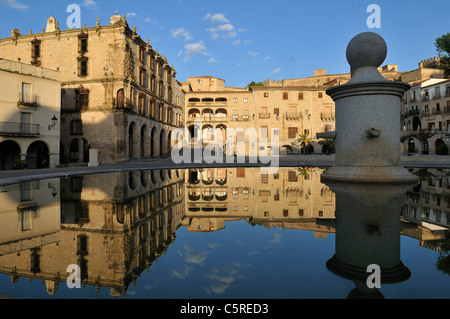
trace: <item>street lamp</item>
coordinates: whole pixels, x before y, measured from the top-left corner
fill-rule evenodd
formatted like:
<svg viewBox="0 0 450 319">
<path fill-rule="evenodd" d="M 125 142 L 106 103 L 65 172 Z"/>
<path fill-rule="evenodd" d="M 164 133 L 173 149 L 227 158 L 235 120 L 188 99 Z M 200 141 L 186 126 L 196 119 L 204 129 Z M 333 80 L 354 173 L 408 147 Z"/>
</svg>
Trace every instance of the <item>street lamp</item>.
<svg viewBox="0 0 450 319">
<path fill-rule="evenodd" d="M 54 115 L 51 120 L 52 122 L 53 123 L 48 126 L 48 130 L 51 130 L 56 124 L 58 119 L 57 119 L 55 115 Z"/>
</svg>

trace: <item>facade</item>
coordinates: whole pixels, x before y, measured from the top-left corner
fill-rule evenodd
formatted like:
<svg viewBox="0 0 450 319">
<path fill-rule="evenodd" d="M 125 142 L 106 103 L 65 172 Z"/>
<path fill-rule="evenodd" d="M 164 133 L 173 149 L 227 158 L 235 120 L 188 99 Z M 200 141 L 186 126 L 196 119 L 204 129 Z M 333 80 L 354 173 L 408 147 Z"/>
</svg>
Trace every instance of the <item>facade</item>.
<svg viewBox="0 0 450 319">
<path fill-rule="evenodd" d="M 60 116 L 61 86 L 59 79 L 59 72 L 52 70 L 8 60 L 0 59 L 0 84 L 2 91 L 0 102 L 0 169 L 56 167 L 59 163 L 61 114 Z"/>
<path fill-rule="evenodd" d="M 28 62 L 35 65 L 59 70 L 61 78 L 62 95 L 61 102 L 61 163 L 86 163 L 97 160 L 100 165 L 118 163 L 134 159 L 161 157 L 170 152 L 170 137 L 173 129 L 183 124 L 183 94 L 173 66 L 169 66 L 166 58 L 138 35 L 136 27 L 130 30 L 125 16 L 112 15 L 109 25 L 101 26 L 98 20 L 96 26 L 65 30 L 60 30 L 56 19 L 50 17 L 47 22 L 47 28 L 40 33 L 24 35 L 14 28 L 11 38 L 0 39 L 0 56 Z"/>
<path fill-rule="evenodd" d="M 404 124 L 404 135 L 410 138 L 405 138 L 403 145 L 405 154 L 427 154 L 446 155 L 450 153 L 446 150 L 450 146 L 449 142 L 450 134 L 450 80 L 446 79 L 429 79 L 413 86 L 405 95 L 403 100 Z M 424 140 L 417 136 L 417 132 L 421 129 L 430 132 L 434 135 Z"/>
<path fill-rule="evenodd" d="M 195 121 L 201 121 L 201 137 L 203 146 L 218 139 L 214 133 L 221 135 L 225 140 L 227 128 L 235 130 L 255 128 L 257 133 L 268 136 L 267 150 L 264 145 L 259 145 L 259 141 L 243 134 L 235 134 L 234 139 L 235 148 L 234 153 L 238 153 L 236 144 L 240 141 L 245 141 L 245 155 L 253 152 L 255 147 L 260 151 L 271 154 L 271 134 L 278 134 L 278 140 L 280 154 L 288 154 L 311 153 L 320 154 L 324 151 L 323 146 L 317 144 L 316 133 L 335 131 L 335 116 L 334 101 L 325 93 L 329 87 L 344 84 L 351 79 L 351 73 L 341 74 L 327 74 L 326 70 L 315 70 L 312 77 L 276 81 L 266 80 L 262 86 L 252 86 L 245 89 L 225 86 L 225 80 L 211 76 L 189 77 L 187 81 L 182 83 L 186 96 L 185 116 L 186 124 L 192 138 L 196 128 Z M 424 72 L 419 69 L 406 76 L 402 72 L 398 72 L 398 65 L 387 65 L 378 69 L 387 80 L 398 80 L 404 77 L 410 78 L 421 77 L 423 73 L 434 74 L 435 68 L 430 72 Z M 301 135 L 313 142 L 304 150 L 298 140 Z"/>
<path fill-rule="evenodd" d="M 164 254 L 175 239 L 175 234 L 184 216 L 184 202 L 183 173 L 176 170 L 128 172 L 84 176 L 33 182 L 9 186 L 2 188 L 2 199 L 5 204 L 0 216 L 4 222 L 0 239 L 0 273 L 10 275 L 12 283 L 24 278 L 41 280 L 49 296 L 57 294 L 59 285 L 65 286 L 70 273 L 67 269 L 69 265 L 79 265 L 80 285 L 95 287 L 100 294 L 100 288 L 107 289 L 111 296 L 125 296 L 130 284 L 136 283 L 136 279 Z M 18 218 L 18 206 L 21 213 Z"/>
<path fill-rule="evenodd" d="M 335 195 L 327 186 L 320 182 L 320 176 L 323 170 L 316 168 L 280 168 L 275 172 L 270 169 L 248 168 L 220 168 L 192 169 L 186 170 L 185 183 L 186 200 L 185 217 L 183 225 L 191 231 L 211 232 L 223 229 L 226 221 L 245 219 L 254 224 L 262 224 L 268 227 L 278 227 L 310 230 L 315 232 L 316 237 L 326 237 L 326 233 L 334 233 L 335 203 Z"/>
</svg>

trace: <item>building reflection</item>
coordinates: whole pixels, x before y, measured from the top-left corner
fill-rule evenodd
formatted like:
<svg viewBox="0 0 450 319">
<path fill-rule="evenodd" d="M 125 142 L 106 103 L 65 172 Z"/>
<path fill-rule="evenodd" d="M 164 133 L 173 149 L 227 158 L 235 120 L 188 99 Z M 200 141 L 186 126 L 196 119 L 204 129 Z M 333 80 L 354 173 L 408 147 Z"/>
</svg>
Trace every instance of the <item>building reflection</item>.
<svg viewBox="0 0 450 319">
<path fill-rule="evenodd" d="M 354 198 L 338 204 L 337 192 L 319 180 L 325 169 L 300 167 L 296 168 L 232 168 L 180 169 L 114 173 L 35 181 L 2 187 L 0 225 L 0 273 L 9 275 L 13 283 L 22 278 L 41 279 L 49 295 L 57 294 L 58 286 L 67 284 L 67 265 L 76 264 L 81 268 L 81 285 L 96 287 L 98 294 L 101 287 L 107 288 L 112 296 L 126 296 L 129 284 L 136 284 L 138 276 L 149 271 L 151 267 L 175 242 L 177 229 L 184 226 L 188 232 L 212 232 L 224 229 L 227 221 L 244 220 L 253 225 L 313 231 L 316 238 L 325 238 L 330 234 L 336 235 L 336 258 L 344 263 L 360 262 L 367 254 L 378 255 L 381 249 L 385 259 L 371 262 L 387 263 L 387 259 L 400 266 L 399 243 L 401 235 L 418 239 L 421 246 L 438 250 L 448 231 L 450 208 L 448 175 L 446 171 L 416 171 L 424 176 L 421 183 L 399 195 L 395 206 L 392 200 L 387 201 L 391 213 L 381 208 L 375 213 L 366 212 L 377 206 L 367 204 L 371 199 L 357 191 Z M 387 191 L 386 195 L 393 196 L 394 191 Z M 353 296 L 361 291 L 353 291 Z"/>
<path fill-rule="evenodd" d="M 21 244 L 16 248 L 17 254 L 11 247 L 14 241 L 31 242 L 24 232 L 12 235 L 4 240 L 0 249 L 7 252 L 0 257 L 0 272 L 10 274 L 14 283 L 21 277 L 45 281 L 48 294 L 52 295 L 56 293 L 60 284 L 66 285 L 68 264 L 77 264 L 80 268 L 82 285 L 95 286 L 99 292 L 100 287 L 108 287 L 112 296 L 125 296 L 128 286 L 136 281 L 137 277 L 162 255 L 174 240 L 176 231 L 184 215 L 184 187 L 182 171 L 175 170 L 116 173 L 65 178 L 51 181 L 58 191 L 58 197 L 44 196 L 47 188 L 31 189 L 31 198 L 39 199 L 34 207 L 39 218 L 33 221 L 30 230 L 36 243 L 32 246 Z M 20 196 L 25 196 L 21 191 L 9 191 L 2 194 L 8 198 L 11 203 L 1 218 L 17 214 Z M 52 238 L 45 241 L 37 237 L 47 235 Z M 46 227 L 38 229 L 40 219 Z M 49 224 L 48 220 L 56 221 Z M 12 222 L 8 220 L 10 228 Z"/>
</svg>

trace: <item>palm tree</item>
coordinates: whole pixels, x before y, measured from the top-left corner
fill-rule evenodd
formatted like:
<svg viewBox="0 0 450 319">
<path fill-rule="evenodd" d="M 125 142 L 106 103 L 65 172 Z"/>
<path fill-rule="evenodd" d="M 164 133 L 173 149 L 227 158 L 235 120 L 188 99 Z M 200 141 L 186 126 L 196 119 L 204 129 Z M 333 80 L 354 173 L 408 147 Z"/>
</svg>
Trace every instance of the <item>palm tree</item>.
<svg viewBox="0 0 450 319">
<path fill-rule="evenodd" d="M 302 148 L 301 150 L 302 154 L 305 154 L 305 148 L 312 143 L 312 139 L 307 136 L 309 135 L 305 134 L 300 134 L 296 142 L 300 144 Z"/>
</svg>

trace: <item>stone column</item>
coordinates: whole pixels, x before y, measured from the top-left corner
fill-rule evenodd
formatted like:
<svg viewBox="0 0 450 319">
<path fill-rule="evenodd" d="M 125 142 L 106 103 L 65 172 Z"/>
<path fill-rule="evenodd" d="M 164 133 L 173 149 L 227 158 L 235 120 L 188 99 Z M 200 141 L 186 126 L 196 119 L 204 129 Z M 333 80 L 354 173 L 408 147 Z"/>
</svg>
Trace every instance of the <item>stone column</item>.
<svg viewBox="0 0 450 319">
<path fill-rule="evenodd" d="M 400 136 L 401 132 L 400 123 L 400 99 L 410 86 L 406 83 L 386 80 L 377 69 L 383 62 L 387 53 L 387 46 L 382 37 L 375 33 L 365 32 L 354 37 L 348 45 L 346 55 L 351 68 L 355 70 L 352 79 L 346 84 L 329 88 L 327 92 L 335 102 L 336 124 L 336 166 L 322 175 L 323 181 L 357 182 L 364 183 L 395 183 L 414 182 L 418 179 L 401 166 L 400 157 Z"/>
</svg>

